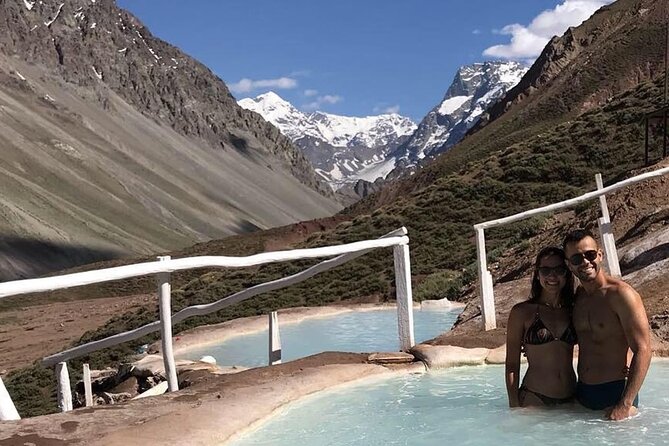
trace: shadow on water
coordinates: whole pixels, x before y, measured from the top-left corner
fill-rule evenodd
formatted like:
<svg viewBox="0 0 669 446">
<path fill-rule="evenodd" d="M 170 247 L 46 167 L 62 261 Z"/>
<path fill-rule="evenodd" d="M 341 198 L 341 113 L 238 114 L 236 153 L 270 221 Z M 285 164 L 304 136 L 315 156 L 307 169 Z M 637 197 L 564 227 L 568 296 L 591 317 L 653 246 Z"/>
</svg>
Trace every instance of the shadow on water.
<svg viewBox="0 0 669 446">
<path fill-rule="evenodd" d="M 96 248 L 80 245 L 13 236 L 0 236 L 0 281 L 6 281 L 38 277 L 61 270 L 99 261 L 117 259 L 123 257 L 123 252 L 108 249 Z"/>
</svg>

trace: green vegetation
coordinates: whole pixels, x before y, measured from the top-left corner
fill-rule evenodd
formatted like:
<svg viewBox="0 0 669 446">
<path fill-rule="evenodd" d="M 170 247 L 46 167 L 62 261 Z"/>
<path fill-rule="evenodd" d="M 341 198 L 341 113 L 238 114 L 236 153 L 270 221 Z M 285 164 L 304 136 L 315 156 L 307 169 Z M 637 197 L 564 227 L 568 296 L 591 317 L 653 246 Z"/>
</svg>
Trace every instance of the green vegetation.
<svg viewBox="0 0 669 446">
<path fill-rule="evenodd" d="M 463 289 L 475 279 L 475 253 L 473 224 L 505 216 L 579 195 L 595 188 L 594 175 L 602 171 L 606 180 L 617 179 L 643 164 L 643 115 L 659 105 L 662 95 L 660 81 L 646 83 L 611 100 L 605 105 L 564 121 L 542 122 L 525 128 L 521 122 L 502 124 L 504 130 L 499 138 L 485 129 L 471 137 L 413 178 L 398 185 L 398 199 L 386 205 L 362 211 L 370 202 L 364 202 L 350 211 L 352 219 L 341 223 L 332 230 L 314 234 L 298 247 L 345 243 L 376 237 L 404 225 L 409 231 L 416 300 L 441 298 L 460 299 Z M 174 328 L 176 332 L 206 323 L 215 323 L 239 317 L 263 314 L 276 309 L 294 306 L 314 306 L 371 296 L 381 300 L 392 300 L 394 295 L 391 249 L 377 251 L 293 287 L 259 296 L 211 315 L 191 319 Z M 253 285 L 295 273 L 317 262 L 301 261 L 239 270 L 213 270 L 193 272 L 174 295 L 173 304 L 174 312 L 189 305 L 211 302 Z M 42 368 L 36 367 L 9 374 L 6 384 L 15 399 L 22 402 L 19 409 L 25 417 L 55 409 L 55 405 L 38 404 L 37 398 L 23 399 L 20 395 L 53 395 L 54 378 Z M 505 250 L 523 243 L 543 229 L 544 218 L 534 218 L 486 232 L 491 261 Z M 157 313 L 145 309 L 115 318 L 102 328 L 81 338 L 82 343 L 136 327 L 157 319 Z M 122 362 L 137 346 L 152 339 L 144 339 L 83 358 L 94 367 Z M 246 255 L 262 250 L 262 244 L 255 241 L 247 245 L 239 241 L 227 254 Z"/>
</svg>

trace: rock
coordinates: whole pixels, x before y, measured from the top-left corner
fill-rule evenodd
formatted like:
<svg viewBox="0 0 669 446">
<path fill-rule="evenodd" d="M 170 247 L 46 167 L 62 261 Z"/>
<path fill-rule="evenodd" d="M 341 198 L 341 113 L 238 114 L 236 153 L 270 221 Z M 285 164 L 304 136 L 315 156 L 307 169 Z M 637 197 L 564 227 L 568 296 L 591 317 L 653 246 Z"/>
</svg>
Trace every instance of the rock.
<svg viewBox="0 0 669 446">
<path fill-rule="evenodd" d="M 162 356 L 158 355 L 150 354 L 140 360 L 134 363 L 134 367 L 132 371 L 133 375 L 140 378 L 146 378 L 158 375 L 164 378 L 165 372 Z"/>
<path fill-rule="evenodd" d="M 420 302 L 421 308 L 436 308 L 440 309 L 465 307 L 465 305 L 461 303 L 451 301 L 446 298 L 436 300 L 425 300 Z"/>
<path fill-rule="evenodd" d="M 123 393 L 127 393 L 133 397 L 137 395 L 139 387 L 137 377 L 131 376 L 124 381 L 120 383 L 116 386 L 110 390 L 110 393 L 116 393 L 118 394 Z"/>
<path fill-rule="evenodd" d="M 504 364 L 506 359 L 506 344 L 494 349 L 489 349 L 489 353 L 485 359 L 485 363 L 490 364 Z M 521 361 L 526 362 L 525 356 L 521 356 Z"/>
<path fill-rule="evenodd" d="M 417 358 L 427 364 L 428 368 L 432 369 L 445 368 L 466 365 L 484 365 L 491 349 L 481 348 L 465 348 L 448 345 L 442 346 L 436 346 L 424 344 L 420 344 L 411 349 L 411 353 Z"/>
<path fill-rule="evenodd" d="M 216 359 L 213 356 L 207 355 L 202 357 L 197 361 L 209 364 L 215 364 L 217 363 Z"/>
<path fill-rule="evenodd" d="M 163 394 L 168 390 L 168 385 L 167 381 L 163 381 L 154 387 L 136 396 L 131 399 L 139 399 L 144 398 L 150 396 L 155 396 Z"/>
<path fill-rule="evenodd" d="M 103 404 L 111 405 L 121 403 L 132 399 L 131 395 L 127 393 L 118 393 L 102 392 L 100 395 Z"/>
<path fill-rule="evenodd" d="M 376 352 L 368 355 L 368 361 L 377 364 L 395 364 L 410 363 L 415 360 L 415 356 L 409 353 L 399 352 Z"/>
</svg>

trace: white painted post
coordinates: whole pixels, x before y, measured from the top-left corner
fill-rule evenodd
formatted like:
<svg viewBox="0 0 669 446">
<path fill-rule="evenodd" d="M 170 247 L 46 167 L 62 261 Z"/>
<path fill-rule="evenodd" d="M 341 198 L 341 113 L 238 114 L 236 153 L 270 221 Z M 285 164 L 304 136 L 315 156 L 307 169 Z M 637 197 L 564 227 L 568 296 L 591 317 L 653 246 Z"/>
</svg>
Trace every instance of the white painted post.
<svg viewBox="0 0 669 446">
<path fill-rule="evenodd" d="M 171 292 L 170 277 L 170 272 L 162 272 L 157 274 L 157 280 L 159 287 L 159 305 L 161 328 L 161 339 L 163 359 L 169 392 L 173 392 L 178 390 L 178 382 L 174 358 L 172 340 Z M 169 256 L 158 256 L 159 261 L 167 261 L 172 258 Z"/>
<path fill-rule="evenodd" d="M 57 377 L 57 382 L 58 384 L 57 389 L 58 405 L 62 413 L 73 410 L 72 401 L 72 394 L 70 384 L 69 374 L 66 362 L 61 362 L 57 364 L 55 369 Z"/>
<path fill-rule="evenodd" d="M 496 329 L 496 321 L 494 297 L 493 290 L 492 277 L 487 268 L 487 257 L 485 245 L 485 240 L 484 229 L 476 227 L 477 264 L 478 268 L 479 286 L 479 290 L 481 301 L 481 311 L 484 331 Z"/>
<path fill-rule="evenodd" d="M 92 386 L 91 379 L 90 369 L 89 364 L 85 363 L 83 366 L 83 379 L 85 395 L 85 406 L 88 407 L 93 406 Z"/>
<path fill-rule="evenodd" d="M 413 309 L 410 263 L 409 249 L 408 245 L 397 245 L 393 247 L 395 275 L 396 295 L 398 318 L 398 327 L 400 346 L 400 351 L 407 351 L 415 345 L 414 336 Z"/>
<path fill-rule="evenodd" d="M 489 296 L 489 298 L 485 299 L 483 303 L 483 308 L 482 313 L 485 312 L 490 328 L 486 328 L 486 330 L 495 329 L 496 327 L 496 313 L 494 299 L 494 287 L 492 274 L 486 270 L 484 283 L 486 296 Z"/>
<path fill-rule="evenodd" d="M 21 419 L 7 390 L 0 376 L 0 421 L 20 420 Z"/>
<path fill-rule="evenodd" d="M 269 365 L 281 364 L 281 355 L 282 353 L 279 328 L 278 315 L 277 311 L 274 311 L 269 314 Z"/>
<path fill-rule="evenodd" d="M 612 276 L 621 277 L 621 273 L 617 251 L 615 244 L 615 239 L 612 231 L 610 218 L 605 195 L 600 195 L 599 200 L 602 213 L 602 217 L 598 219 L 598 224 L 600 233 L 600 237 L 604 248 L 605 254 L 604 260 L 607 267 L 608 271 Z M 598 191 L 604 188 L 601 174 L 597 173 L 595 177 Z"/>
</svg>

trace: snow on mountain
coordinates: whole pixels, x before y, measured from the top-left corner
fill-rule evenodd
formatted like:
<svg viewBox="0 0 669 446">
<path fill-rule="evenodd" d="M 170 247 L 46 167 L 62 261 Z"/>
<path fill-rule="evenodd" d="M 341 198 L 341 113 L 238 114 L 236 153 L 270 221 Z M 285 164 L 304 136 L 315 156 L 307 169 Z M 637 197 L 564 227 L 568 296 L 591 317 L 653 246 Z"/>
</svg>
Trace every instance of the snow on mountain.
<svg viewBox="0 0 669 446">
<path fill-rule="evenodd" d="M 318 128 L 309 121 L 308 115 L 303 113 L 273 92 L 269 92 L 254 98 L 246 98 L 237 102 L 242 107 L 260 114 L 267 121 L 274 125 L 286 136 L 293 140 L 306 135 L 310 135 L 315 136 L 319 134 Z"/>
<path fill-rule="evenodd" d="M 354 183 L 360 179 L 371 181 L 390 172 L 395 166 L 394 161 L 387 163 L 387 155 L 412 135 L 417 127 L 413 121 L 398 114 L 386 114 L 364 117 L 354 117 L 335 115 L 317 111 L 309 114 L 302 112 L 272 91 L 253 98 L 246 98 L 238 101 L 240 106 L 258 113 L 275 126 L 301 149 L 312 163 L 318 173 L 336 189 L 347 183 Z"/>
<path fill-rule="evenodd" d="M 420 160 L 433 157 L 447 150 L 461 140 L 469 129 L 475 124 L 486 109 L 499 99 L 510 89 L 518 83 L 528 68 L 516 62 L 483 62 L 461 67 L 457 72 L 441 103 L 434 107 L 420 123 L 414 134 L 390 156 L 396 158 L 396 163 L 404 168 L 415 167 Z"/>
<path fill-rule="evenodd" d="M 388 114 L 364 117 L 348 117 L 319 112 L 305 114 L 273 92 L 268 92 L 257 97 L 239 100 L 239 105 L 258 113 L 275 126 L 301 148 L 316 170 L 335 190 L 346 184 L 350 184 L 362 179 L 371 182 L 389 175 L 393 178 L 416 167 L 421 162 L 447 150 L 461 140 L 489 107 L 520 81 L 528 68 L 516 62 L 483 62 L 461 67 L 457 72 L 442 101 L 429 112 L 418 126 L 409 119 L 396 114 Z"/>
</svg>

